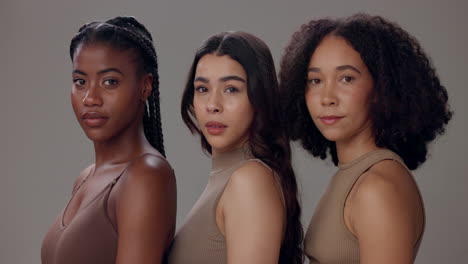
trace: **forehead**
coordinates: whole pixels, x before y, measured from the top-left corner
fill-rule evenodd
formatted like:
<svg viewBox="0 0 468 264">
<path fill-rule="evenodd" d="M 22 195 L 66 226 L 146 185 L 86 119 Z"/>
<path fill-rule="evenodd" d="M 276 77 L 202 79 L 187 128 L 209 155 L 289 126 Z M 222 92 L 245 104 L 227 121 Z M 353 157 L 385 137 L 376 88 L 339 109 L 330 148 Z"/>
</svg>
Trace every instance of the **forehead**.
<svg viewBox="0 0 468 264">
<path fill-rule="evenodd" d="M 362 65 L 364 64 L 359 53 L 343 38 L 337 36 L 331 35 L 325 37 L 319 44 L 313 53 L 310 60 L 309 66 L 319 66 L 315 64 L 334 66 L 338 64 L 343 65 L 347 64 L 354 65 Z"/>
<path fill-rule="evenodd" d="M 213 77 L 213 78 L 227 76 L 231 75 L 235 75 L 246 79 L 246 73 L 244 69 L 241 64 L 227 55 L 220 56 L 213 54 L 205 54 L 199 61 L 196 67 L 196 76 Z"/>
<path fill-rule="evenodd" d="M 134 69 L 137 65 L 137 55 L 134 49 L 122 49 L 114 47 L 110 44 L 104 43 L 90 43 L 88 44 L 80 44 L 77 48 L 73 56 L 73 64 L 75 68 L 83 67 L 90 68 L 109 68 L 109 67 L 122 69 L 123 70 L 130 70 Z"/>
</svg>

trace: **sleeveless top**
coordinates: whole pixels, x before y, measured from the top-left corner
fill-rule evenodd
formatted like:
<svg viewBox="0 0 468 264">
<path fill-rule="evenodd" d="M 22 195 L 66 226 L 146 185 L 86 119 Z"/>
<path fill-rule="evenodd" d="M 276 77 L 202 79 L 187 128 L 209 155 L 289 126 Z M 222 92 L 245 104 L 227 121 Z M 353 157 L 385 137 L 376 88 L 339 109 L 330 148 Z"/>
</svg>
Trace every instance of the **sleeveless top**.
<svg viewBox="0 0 468 264">
<path fill-rule="evenodd" d="M 185 222 L 178 231 L 176 235 L 170 250 L 168 260 L 168 264 L 219 264 L 226 263 L 226 244 L 225 237 L 218 228 L 216 221 L 216 209 L 220 198 L 227 184 L 232 173 L 247 162 L 252 160 L 265 164 L 258 159 L 253 159 L 250 153 L 244 148 L 240 148 L 235 150 L 223 153 L 212 159 L 212 169 L 205 189 L 194 206 L 191 210 L 186 218 Z"/>
<path fill-rule="evenodd" d="M 132 161 L 130 161 L 126 168 L 108 184 L 89 202 L 77 211 L 68 224 L 64 225 L 63 220 L 64 214 L 75 195 L 89 176 L 77 187 L 68 203 L 56 219 L 54 223 L 50 228 L 43 241 L 41 252 L 42 264 L 115 264 L 117 252 L 118 233 L 115 225 L 115 219 L 109 216 L 107 209 L 111 192 L 116 184 L 128 167 Z M 160 159 L 166 160 L 158 156 Z"/>
<path fill-rule="evenodd" d="M 411 176 L 411 173 L 402 160 L 397 154 L 387 149 L 379 149 L 368 153 L 356 159 L 349 163 L 339 164 L 339 170 L 333 177 L 316 208 L 305 237 L 304 243 L 304 250 L 311 263 L 350 264 L 359 264 L 359 247 L 357 238 L 351 233 L 345 224 L 344 219 L 344 210 L 345 202 L 352 188 L 361 175 L 378 162 L 384 160 L 393 160 L 398 162 L 403 165 Z M 416 256 L 422 237 L 424 226 L 423 231 L 414 246 L 414 255 Z"/>
</svg>

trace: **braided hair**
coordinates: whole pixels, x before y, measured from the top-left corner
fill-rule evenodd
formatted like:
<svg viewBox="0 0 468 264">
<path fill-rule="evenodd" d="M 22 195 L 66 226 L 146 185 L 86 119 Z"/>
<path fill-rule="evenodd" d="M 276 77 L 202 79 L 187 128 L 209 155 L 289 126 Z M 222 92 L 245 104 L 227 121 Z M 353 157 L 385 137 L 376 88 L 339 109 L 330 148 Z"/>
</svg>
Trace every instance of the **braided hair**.
<svg viewBox="0 0 468 264">
<path fill-rule="evenodd" d="M 138 54 L 141 60 L 140 64 L 144 73 L 149 73 L 153 75 L 152 91 L 147 100 L 143 118 L 144 133 L 150 144 L 164 156 L 165 155 L 161 122 L 159 98 L 159 80 L 157 58 L 151 34 L 144 26 L 133 17 L 116 17 L 107 21 L 103 22 L 98 21 L 89 23 L 82 26 L 72 40 L 70 46 L 70 56 L 72 60 L 77 47 L 81 44 L 85 43 L 102 42 L 111 44 L 113 46 L 124 50 L 133 48 Z"/>
</svg>

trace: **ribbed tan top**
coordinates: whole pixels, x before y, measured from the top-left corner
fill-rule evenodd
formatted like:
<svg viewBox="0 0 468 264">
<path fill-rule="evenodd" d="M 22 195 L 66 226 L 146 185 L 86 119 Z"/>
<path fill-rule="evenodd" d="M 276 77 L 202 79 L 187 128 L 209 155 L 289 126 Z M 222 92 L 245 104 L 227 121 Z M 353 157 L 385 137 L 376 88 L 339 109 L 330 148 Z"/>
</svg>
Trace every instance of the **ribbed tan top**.
<svg viewBox="0 0 468 264">
<path fill-rule="evenodd" d="M 383 160 L 394 160 L 402 164 L 408 171 L 411 174 L 400 157 L 395 153 L 386 149 L 379 149 L 366 154 L 349 163 L 343 164 L 339 164 L 339 170 L 333 177 L 316 208 L 305 237 L 305 241 L 304 250 L 311 263 L 344 264 L 359 264 L 359 247 L 357 239 L 349 230 L 344 223 L 344 208 L 346 199 L 355 183 L 362 174 L 375 164 Z M 422 237 L 422 233 L 414 248 L 414 255 L 416 256 Z"/>
<path fill-rule="evenodd" d="M 226 263 L 226 243 L 223 234 L 219 231 L 216 221 L 216 207 L 232 173 L 249 160 L 259 161 L 252 158 L 246 149 L 241 148 L 232 151 L 223 153 L 212 159 L 212 169 L 205 189 L 194 206 L 191 210 L 186 218 L 185 222 L 178 231 L 173 242 L 168 259 L 168 264 L 221 264 Z"/>
</svg>

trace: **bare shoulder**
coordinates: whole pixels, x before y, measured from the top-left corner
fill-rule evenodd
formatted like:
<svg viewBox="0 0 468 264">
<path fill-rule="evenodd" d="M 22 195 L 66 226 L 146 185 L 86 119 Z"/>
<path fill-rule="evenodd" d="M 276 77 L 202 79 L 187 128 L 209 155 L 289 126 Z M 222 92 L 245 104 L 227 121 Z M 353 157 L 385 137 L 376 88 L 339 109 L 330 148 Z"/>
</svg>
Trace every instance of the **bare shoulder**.
<svg viewBox="0 0 468 264">
<path fill-rule="evenodd" d="M 145 154 L 130 162 L 122 177 L 116 193 L 117 209 L 117 213 L 132 210 L 136 212 L 138 206 L 143 211 L 149 208 L 158 208 L 160 203 L 164 203 L 168 206 L 175 204 L 176 198 L 176 180 L 172 169 L 166 160 L 162 157 L 152 154 Z"/>
<path fill-rule="evenodd" d="M 150 263 L 145 260 L 152 259 L 151 263 L 160 263 L 164 252 L 172 240 L 175 228 L 176 218 L 176 204 L 177 199 L 175 178 L 172 169 L 168 163 L 163 157 L 153 154 L 145 154 L 130 162 L 119 185 L 120 189 L 116 193 L 115 213 L 118 232 L 118 263 Z"/>
<path fill-rule="evenodd" d="M 282 198 L 281 191 L 274 174 L 270 168 L 259 162 L 251 160 L 245 163 L 241 167 L 234 171 L 230 178 L 222 197 L 222 203 L 225 204 L 234 203 L 238 205 L 246 206 L 245 202 L 249 204 L 249 206 L 255 206 L 255 204 L 265 203 L 264 205 L 269 204 L 269 208 L 276 208 L 282 211 Z"/>
<path fill-rule="evenodd" d="M 276 180 L 272 170 L 263 164 L 259 162 L 253 160 L 247 162 L 237 169 L 231 176 L 227 188 L 240 188 L 244 190 L 250 190 L 254 191 L 259 188 L 269 188 L 273 187 L 272 191 L 276 189 Z"/>
<path fill-rule="evenodd" d="M 392 233 L 392 237 L 398 237 L 398 241 L 410 244 L 416 241 L 422 231 L 424 218 L 421 198 L 416 184 L 411 175 L 403 165 L 396 161 L 390 160 L 385 160 L 376 164 L 363 174 L 358 181 L 349 196 L 349 207 L 351 211 L 351 230 L 356 234 L 360 240 L 364 239 L 371 241 L 380 236 L 385 237 L 383 230 Z"/>
<path fill-rule="evenodd" d="M 408 198 L 413 195 L 419 195 L 416 184 L 412 176 L 404 166 L 398 162 L 393 160 L 383 160 L 373 166 L 360 177 L 356 187 L 356 193 L 362 195 L 382 196 L 382 198 L 389 196 L 393 197 L 395 195 L 402 198 Z"/>
<path fill-rule="evenodd" d="M 285 209 L 282 202 L 279 188 L 272 170 L 261 163 L 256 161 L 248 161 L 235 171 L 231 176 L 220 201 L 222 216 L 217 223 L 221 232 L 225 235 L 228 254 L 227 263 L 271 263 L 278 262 L 279 253 L 284 230 L 285 220 Z"/>
<path fill-rule="evenodd" d="M 94 168 L 94 164 L 92 164 L 90 165 L 81 171 L 77 178 L 75 180 L 73 187 L 73 193 L 77 190 L 78 186 L 80 186 L 91 172 L 93 169 Z"/>
<path fill-rule="evenodd" d="M 129 181 L 141 181 L 149 183 L 153 182 L 166 183 L 176 180 L 172 169 L 168 162 L 162 157 L 154 154 L 148 154 L 148 153 L 141 156 L 134 160 L 129 164 L 125 174 Z"/>
</svg>

